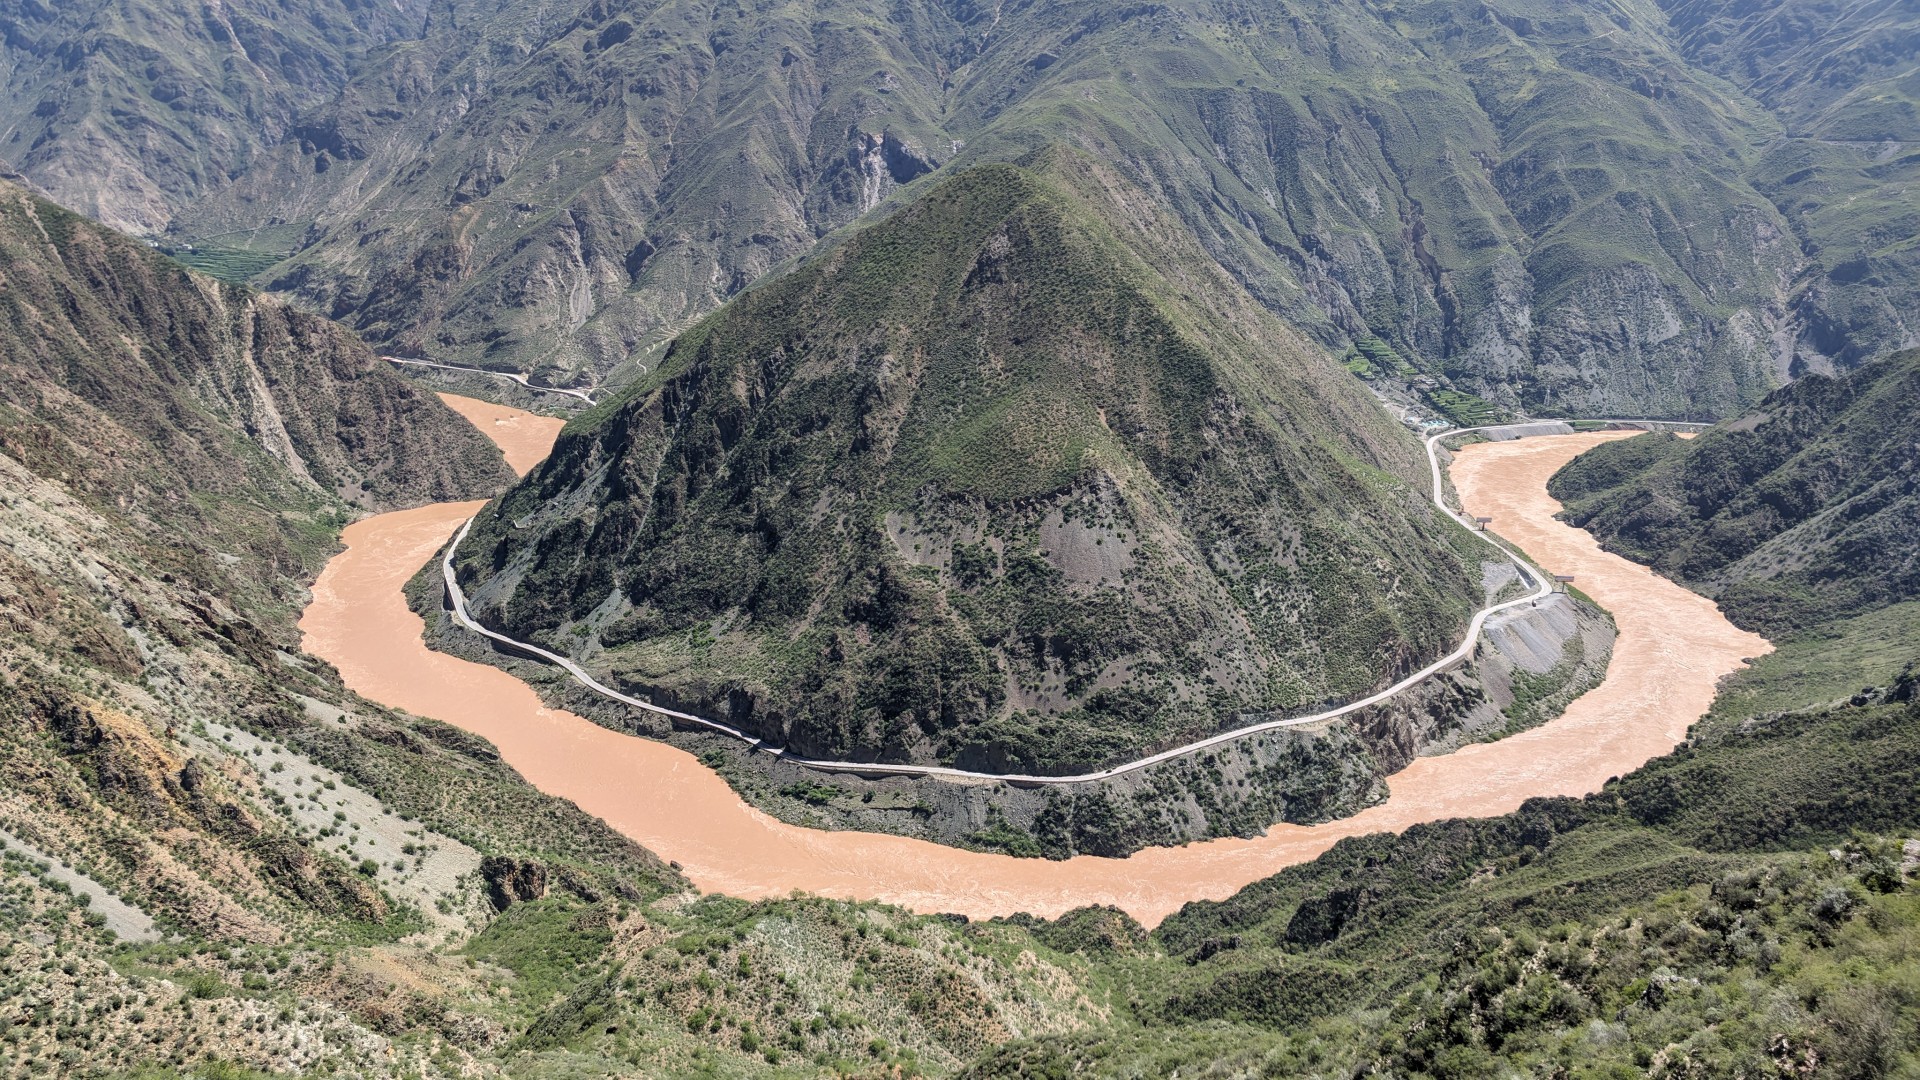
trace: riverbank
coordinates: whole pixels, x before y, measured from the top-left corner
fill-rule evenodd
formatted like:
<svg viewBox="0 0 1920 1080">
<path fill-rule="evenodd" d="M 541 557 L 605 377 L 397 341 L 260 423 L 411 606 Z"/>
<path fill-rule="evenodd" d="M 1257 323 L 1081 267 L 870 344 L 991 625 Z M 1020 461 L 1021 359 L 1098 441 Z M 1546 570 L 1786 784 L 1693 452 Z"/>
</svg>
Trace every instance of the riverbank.
<svg viewBox="0 0 1920 1080">
<path fill-rule="evenodd" d="M 1452 477 L 1468 512 L 1495 518 L 1501 533 L 1554 572 L 1576 574 L 1579 586 L 1615 614 L 1621 631 L 1607 678 L 1555 720 L 1511 738 L 1419 760 L 1389 779 L 1389 799 L 1352 817 L 1316 826 L 1276 826 L 1264 836 L 1144 850 L 1125 859 L 1085 857 L 1053 862 L 971 852 L 900 837 L 806 829 L 778 821 L 746 805 L 722 779 L 684 750 L 604 729 L 568 712 L 546 708 L 530 687 L 502 671 L 426 649 L 421 619 L 406 607 L 401 588 L 479 504 L 440 504 L 362 520 L 346 530 L 347 550 L 325 568 L 301 624 L 309 651 L 335 664 L 350 687 L 370 699 L 453 724 L 488 739 L 531 784 L 575 803 L 681 868 L 702 889 L 746 897 L 782 896 L 796 889 L 835 897 L 885 900 L 923 912 L 952 911 L 978 917 L 1025 911 L 1048 916 L 1088 904 L 1113 903 L 1151 926 L 1191 899 L 1222 899 L 1245 884 L 1315 856 L 1342 838 L 1450 817 L 1501 814 L 1538 795 L 1581 795 L 1672 747 L 1711 702 L 1717 680 L 1769 646 L 1731 626 L 1708 601 L 1598 548 L 1589 536 L 1552 519 L 1558 505 L 1545 493 L 1545 479 L 1583 449 L 1624 433 L 1612 432 L 1478 444 L 1456 454 Z"/>
</svg>

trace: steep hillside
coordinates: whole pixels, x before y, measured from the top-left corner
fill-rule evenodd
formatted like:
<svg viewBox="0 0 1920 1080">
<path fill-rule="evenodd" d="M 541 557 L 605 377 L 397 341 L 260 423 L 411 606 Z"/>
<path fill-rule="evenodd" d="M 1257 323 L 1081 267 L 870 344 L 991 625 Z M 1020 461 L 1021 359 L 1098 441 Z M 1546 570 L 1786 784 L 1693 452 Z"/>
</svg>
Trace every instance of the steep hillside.
<svg viewBox="0 0 1920 1080">
<path fill-rule="evenodd" d="M 1780 283 L 1798 257 L 1779 214 L 1740 177 L 1751 146 L 1771 127 L 1763 111 L 1689 69 L 1671 49 L 1656 10 L 1603 4 L 1504 0 L 1498 4 L 1427 2 L 1390 8 L 1330 1 L 1278 4 L 1036 5 L 957 82 L 961 98 L 983 122 L 969 132 L 970 147 L 1057 131 L 1120 163 L 1178 214 L 1216 258 L 1276 310 L 1335 345 L 1376 335 L 1411 361 L 1410 381 L 1544 412 L 1655 415 L 1726 410 L 1771 385 Z"/>
<path fill-rule="evenodd" d="M 29 0 L 0 11 L 0 116 L 6 117 L 0 155 L 59 201 L 111 226 L 136 233 L 159 233 L 182 207 L 230 182 L 250 165 L 255 154 L 289 136 L 299 139 L 298 114 L 332 99 L 373 49 L 420 33 L 427 20 L 426 2 L 358 3 L 351 0 L 224 0 L 181 4 L 134 0 Z"/>
<path fill-rule="evenodd" d="M 293 617 L 344 523 L 362 508 L 489 494 L 509 476 L 499 455 L 468 423 L 388 371 L 347 331 L 269 299 L 195 275 L 143 246 L 9 186 L 0 191 L 0 854 L 0 995 L 6 1076 L 69 1068 L 199 1067 L 227 1057 L 279 1068 L 392 1065 L 378 1010 L 398 939 L 455 937 L 488 915 L 492 891 L 642 899 L 681 887 L 669 868 L 577 810 L 531 790 L 487 748 L 444 726 L 357 703 L 328 668 L 300 655 Z M 260 1011 L 270 987 L 287 1007 Z"/>
<path fill-rule="evenodd" d="M 1193 903 L 1149 936 L 1087 932 L 1101 925 L 1080 912 L 1041 929 L 1047 940 L 1106 956 L 1130 1003 L 1127 1020 L 1099 1030 L 1009 1043 L 972 1066 L 968 1076 L 1398 1075 L 1886 1076 L 1910 1067 L 1920 1043 L 1920 1007 L 1910 989 L 1920 956 L 1913 930 L 1920 887 L 1920 801 L 1914 797 L 1920 718 L 1920 604 L 1881 592 L 1884 561 L 1827 559 L 1823 587 L 1853 603 L 1796 610 L 1800 625 L 1789 631 L 1764 607 L 1730 607 L 1779 633 L 1776 650 L 1732 678 L 1683 746 L 1582 800 L 1540 799 L 1501 819 L 1424 824 L 1398 836 L 1347 840 L 1320 859 L 1250 886 L 1224 903 Z M 1840 475 L 1863 468 L 1897 474 L 1911 451 L 1911 424 L 1877 424 L 1891 406 L 1911 414 L 1920 397 L 1909 356 L 1842 382 L 1816 378 L 1769 400 L 1756 427 L 1744 420 L 1687 444 L 1653 435 L 1606 445 L 1576 460 L 1556 480 L 1561 489 L 1597 486 L 1631 500 L 1661 498 L 1630 482 L 1678 470 L 1725 506 L 1779 505 L 1852 491 Z M 1640 536 L 1650 554 L 1686 566 L 1704 531 L 1741 536 L 1730 517 Z M 1742 560 L 1714 562 L 1729 598 L 1771 584 L 1771 567 Z M 1741 437 L 1762 467 L 1748 475 L 1726 468 Z M 1765 514 L 1749 519 L 1752 536 L 1773 535 L 1780 525 Z M 1912 542 L 1892 544 L 1895 559 L 1911 554 Z"/>
<path fill-rule="evenodd" d="M 1569 506 L 1569 519 L 1594 532 L 1606 545 L 1717 598 L 1735 621 L 1771 635 L 1920 598 L 1920 433 L 1913 421 L 1920 399 L 1920 350 L 1877 361 L 1840 378 L 1810 376 L 1770 396 L 1753 412 L 1687 443 L 1671 438 L 1637 439 L 1588 454 L 1555 478 L 1551 490 Z"/>
<path fill-rule="evenodd" d="M 996 770 L 1064 771 L 1130 756 L 1256 713 L 1280 713 L 1373 690 L 1446 650 L 1479 594 L 1478 550 L 1416 492 L 1423 471 L 1417 445 L 1314 348 L 1258 307 L 1117 175 L 1070 152 L 1046 152 L 1029 167 L 989 166 L 960 171 L 823 258 L 748 294 L 682 336 L 656 371 L 618 400 L 573 423 L 544 467 L 480 516 L 459 563 L 482 617 L 517 635 L 569 649 L 619 681 L 758 732 L 807 756 L 950 762 Z"/>
<path fill-rule="evenodd" d="M 487 494 L 511 477 L 497 451 L 456 414 L 399 379 L 344 329 L 243 289 L 202 278 L 147 249 L 8 185 L 0 190 L 0 448 L 28 470 L 63 483 L 69 491 L 110 506 L 197 576 L 211 593 L 227 598 L 274 575 L 233 569 L 259 557 L 277 563 L 292 542 L 312 552 L 325 543 L 328 517 L 351 505 L 374 509 Z"/>
<path fill-rule="evenodd" d="M 1326 0 L 1256 6 L 1198 0 L 1143 5 L 914 3 L 757 8 L 575 4 L 563 17 L 527 0 L 431 25 L 422 41 L 387 52 L 289 139 L 181 223 L 183 238 L 255 235 L 257 251 L 295 255 L 258 278 L 352 324 L 388 348 L 584 381 L 634 374 L 678 329 L 910 182 L 938 168 L 1020 158 L 1037 144 L 1065 139 L 1117 166 L 1265 304 L 1336 350 L 1376 338 L 1408 361 L 1394 376 L 1439 410 L 1461 406 L 1460 392 L 1544 412 L 1724 415 L 1754 401 L 1798 366 L 1818 370 L 1911 340 L 1894 299 L 1906 278 L 1907 146 L 1917 136 L 1897 105 L 1913 75 L 1913 15 L 1897 5 L 1804 5 L 1788 19 L 1804 42 L 1785 60 L 1823 73 L 1788 87 L 1740 73 L 1777 69 L 1765 12 L 1511 0 L 1492 5 L 1433 0 L 1391 9 Z"/>
<path fill-rule="evenodd" d="M 196 276 L 146 248 L 8 185 L 0 194 L 0 463 L 4 473 L 0 708 L 6 711 L 4 829 L 71 856 L 76 844 L 99 870 L 144 898 L 163 922 L 242 936 L 279 937 L 276 920 L 387 921 L 392 901 L 282 822 L 256 775 L 224 765 L 213 731 L 243 724 L 296 726 L 300 694 L 339 697 L 329 675 L 298 662 L 291 618 L 343 521 L 358 507 L 487 494 L 509 476 L 497 453 L 470 425 L 387 371 L 346 331 L 257 295 Z"/>
<path fill-rule="evenodd" d="M 1920 281 L 1920 152 L 1920 10 L 1896 0 L 1851 4 L 1796 2 L 1758 5 L 1718 0 L 1666 0 L 1674 31 L 1688 59 L 1732 80 L 1777 116 L 1784 130 L 1766 147 L 1753 172 L 1754 185 L 1774 202 L 1801 240 L 1806 261 L 1792 292 L 1798 362 L 1815 370 L 1854 364 L 1890 351 L 1920 346 L 1920 330 L 1907 307 Z"/>
</svg>

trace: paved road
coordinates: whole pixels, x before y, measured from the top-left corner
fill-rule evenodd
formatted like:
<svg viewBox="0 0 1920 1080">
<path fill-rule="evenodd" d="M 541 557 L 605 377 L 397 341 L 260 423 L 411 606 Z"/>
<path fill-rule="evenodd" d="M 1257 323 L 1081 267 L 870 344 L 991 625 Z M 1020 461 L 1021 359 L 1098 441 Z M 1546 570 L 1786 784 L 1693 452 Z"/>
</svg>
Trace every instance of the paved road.
<svg viewBox="0 0 1920 1080">
<path fill-rule="evenodd" d="M 1520 580 L 1533 586 L 1526 596 L 1485 607 L 1473 616 L 1459 647 L 1387 688 L 1366 697 L 1327 711 L 1247 726 L 1095 772 L 1061 776 L 987 773 L 941 766 L 825 761 L 798 757 L 725 723 L 655 705 L 605 686 L 567 657 L 488 629 L 472 618 L 453 566 L 454 556 L 472 524 L 470 518 L 455 535 L 443 557 L 443 577 L 455 619 L 468 629 L 495 642 L 561 667 L 580 684 L 608 699 L 684 723 L 739 739 L 753 748 L 814 770 L 873 776 L 918 776 L 970 782 L 1004 782 L 1022 786 L 1067 785 L 1105 780 L 1229 742 L 1275 730 L 1317 723 L 1354 713 L 1398 695 L 1470 656 L 1486 620 L 1494 614 L 1539 602 L 1553 591 L 1552 579 L 1543 577 L 1518 553 L 1488 533 L 1475 530 L 1473 534 L 1494 547 L 1518 569 Z M 1515 425 L 1488 425 L 1439 432 L 1424 440 L 1432 477 L 1431 499 L 1436 507 L 1472 529 L 1473 523 L 1446 504 L 1438 448 L 1440 439 Z M 1635 421 L 1601 421 L 1611 423 L 1639 423 Z M 1566 421 L 1534 421 L 1538 423 L 1562 423 Z"/>
<path fill-rule="evenodd" d="M 590 405 L 594 402 L 591 395 L 599 388 L 592 388 L 587 391 L 543 386 L 531 383 L 526 375 L 515 372 L 496 371 L 469 366 L 448 364 L 418 359 L 384 355 L 381 358 L 397 365 L 423 367 L 456 372 L 486 375 L 509 380 L 528 390 L 574 397 Z"/>
</svg>

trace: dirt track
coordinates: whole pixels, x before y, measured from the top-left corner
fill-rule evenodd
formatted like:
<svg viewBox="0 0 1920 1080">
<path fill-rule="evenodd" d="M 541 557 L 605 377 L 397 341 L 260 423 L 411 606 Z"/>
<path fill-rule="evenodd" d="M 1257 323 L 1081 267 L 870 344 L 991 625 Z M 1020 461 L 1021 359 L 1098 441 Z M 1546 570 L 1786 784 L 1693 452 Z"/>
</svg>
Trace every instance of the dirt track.
<svg viewBox="0 0 1920 1080">
<path fill-rule="evenodd" d="M 1558 719 L 1517 737 L 1417 761 L 1392 779 L 1389 800 L 1352 818 L 1317 826 L 1279 826 L 1255 840 L 1226 839 L 1140 852 L 1124 860 L 1083 857 L 1059 863 L 976 853 L 894 836 L 800 829 L 752 809 L 691 755 L 662 743 L 614 733 L 569 713 L 546 709 L 531 689 L 503 671 L 431 651 L 422 640 L 423 624 L 405 605 L 400 587 L 480 504 L 441 504 L 364 519 L 346 530 L 348 549 L 325 568 L 301 624 L 307 650 L 335 664 L 349 685 L 367 698 L 451 723 L 490 739 L 529 782 L 580 805 L 664 858 L 678 861 L 699 888 L 748 897 L 782 896 L 796 889 L 830 896 L 884 900 L 926 912 L 950 911 L 980 917 L 1023 911 L 1050 916 L 1085 904 L 1112 903 L 1152 926 L 1190 899 L 1222 899 L 1250 882 L 1315 856 L 1343 837 L 1449 817 L 1498 815 L 1537 795 L 1584 794 L 1673 746 L 1710 703 L 1718 679 L 1770 646 L 1729 624 L 1710 602 L 1597 547 L 1589 536 L 1552 519 L 1558 506 L 1544 491 L 1545 480 L 1576 453 L 1622 433 L 1597 433 L 1479 444 L 1460 452 L 1451 474 L 1469 512 L 1495 518 L 1495 527 L 1553 572 L 1577 574 L 1577 585 L 1615 614 L 1621 631 L 1607 679 Z"/>
</svg>

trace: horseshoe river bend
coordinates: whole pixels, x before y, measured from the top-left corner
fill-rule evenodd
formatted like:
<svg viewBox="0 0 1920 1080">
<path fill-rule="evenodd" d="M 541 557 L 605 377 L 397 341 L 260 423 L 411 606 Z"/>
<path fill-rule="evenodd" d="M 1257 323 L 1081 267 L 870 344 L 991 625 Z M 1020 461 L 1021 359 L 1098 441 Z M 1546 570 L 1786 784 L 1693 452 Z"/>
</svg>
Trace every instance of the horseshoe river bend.
<svg viewBox="0 0 1920 1080">
<path fill-rule="evenodd" d="M 1599 547 L 1590 535 L 1553 518 L 1560 505 L 1545 491 L 1548 478 L 1584 449 L 1634 433 L 1611 431 L 1475 443 L 1455 453 L 1449 474 L 1467 513 L 1495 518 L 1501 535 L 1546 568 L 1576 575 L 1582 589 L 1615 617 L 1619 633 L 1605 679 L 1555 719 L 1515 736 L 1417 760 L 1390 778 L 1388 799 L 1351 817 L 1313 826 L 1277 825 L 1257 839 L 1226 838 L 1142 851 L 1123 859 L 1082 856 L 1060 862 L 972 852 L 905 837 L 795 827 L 751 807 L 692 754 L 661 742 L 619 733 L 543 704 L 534 690 L 503 670 L 430 650 L 421 619 L 407 607 L 402 587 L 483 503 L 442 503 L 365 518 L 344 530 L 345 549 L 324 568 L 300 624 L 306 651 L 334 664 L 349 687 L 369 700 L 451 724 L 489 740 L 530 784 L 578 805 L 659 856 L 677 863 L 698 889 L 749 898 L 784 896 L 796 890 L 839 898 L 880 900 L 918 911 L 987 917 L 1023 911 L 1049 917 L 1089 904 L 1113 904 L 1151 927 L 1190 900 L 1225 898 L 1251 882 L 1315 857 L 1343 838 L 1449 818 L 1501 815 L 1532 797 L 1587 794 L 1676 745 L 1712 702 L 1719 679 L 1771 648 L 1764 639 L 1733 627 L 1710 601 Z M 523 474 L 547 454 L 563 422 L 476 400 L 442 397 L 500 445 L 514 469 Z"/>
</svg>

